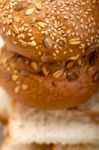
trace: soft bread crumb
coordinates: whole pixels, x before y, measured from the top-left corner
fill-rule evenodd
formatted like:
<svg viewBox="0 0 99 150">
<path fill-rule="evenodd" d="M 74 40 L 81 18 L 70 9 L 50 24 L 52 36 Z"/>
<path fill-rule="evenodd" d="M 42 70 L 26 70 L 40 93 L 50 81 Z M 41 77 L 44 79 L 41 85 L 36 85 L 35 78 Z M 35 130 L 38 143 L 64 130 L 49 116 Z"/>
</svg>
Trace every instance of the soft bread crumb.
<svg viewBox="0 0 99 150">
<path fill-rule="evenodd" d="M 65 110 L 52 112 L 46 111 L 46 112 L 29 108 L 19 104 L 16 104 L 16 105 L 14 108 L 13 114 L 10 119 L 10 123 L 9 127 L 11 139 L 17 144 L 18 143 L 26 143 L 31 144 L 29 143 L 35 142 L 41 144 L 43 143 L 50 144 L 52 143 L 55 144 L 59 143 L 64 145 L 65 144 L 82 144 L 91 143 L 91 144 L 95 143 L 99 141 L 99 122 L 98 118 L 93 118 L 85 114 L 78 111 L 72 110 L 69 111 Z M 97 101 L 97 105 L 98 103 L 99 101 Z"/>
</svg>

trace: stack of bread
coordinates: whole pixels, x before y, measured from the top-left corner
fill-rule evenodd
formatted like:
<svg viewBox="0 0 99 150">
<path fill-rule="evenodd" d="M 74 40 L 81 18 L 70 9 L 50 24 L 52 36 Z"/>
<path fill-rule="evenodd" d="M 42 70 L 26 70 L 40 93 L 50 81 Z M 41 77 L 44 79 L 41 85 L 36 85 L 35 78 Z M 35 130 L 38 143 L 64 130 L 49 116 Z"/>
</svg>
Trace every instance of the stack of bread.
<svg viewBox="0 0 99 150">
<path fill-rule="evenodd" d="M 0 48 L 1 46 L 0 53 L 0 119 L 3 124 L 2 137 L 2 145 L 0 150 L 86 150 L 99 150 L 99 73 L 99 0 L 0 0 L 0 35 L 3 42 L 3 47 L 1 41 Z"/>
</svg>

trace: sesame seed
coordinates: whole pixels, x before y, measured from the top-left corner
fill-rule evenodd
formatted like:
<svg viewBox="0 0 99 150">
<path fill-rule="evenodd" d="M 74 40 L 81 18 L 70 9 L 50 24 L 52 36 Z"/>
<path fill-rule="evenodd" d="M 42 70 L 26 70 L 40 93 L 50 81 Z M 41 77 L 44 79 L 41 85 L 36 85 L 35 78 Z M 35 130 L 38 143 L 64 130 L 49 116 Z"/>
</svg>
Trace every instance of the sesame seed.
<svg viewBox="0 0 99 150">
<path fill-rule="evenodd" d="M 39 10 L 41 10 L 42 6 L 41 3 L 36 3 L 36 8 Z"/>
<path fill-rule="evenodd" d="M 38 22 L 37 25 L 38 25 L 42 28 L 45 28 L 46 27 L 46 23 L 42 22 Z"/>
<path fill-rule="evenodd" d="M 35 71 L 39 71 L 39 67 L 37 63 L 35 62 L 31 62 L 31 66 Z"/>
<path fill-rule="evenodd" d="M 45 37 L 44 40 L 44 44 L 47 48 L 51 49 L 53 47 L 53 43 L 51 39 L 49 37 Z"/>
<path fill-rule="evenodd" d="M 30 8 L 26 10 L 25 14 L 27 15 L 31 15 L 33 13 L 34 9 L 32 8 Z"/>
<path fill-rule="evenodd" d="M 14 6 L 14 10 L 16 11 L 20 11 L 24 9 L 25 7 L 26 9 L 27 3 L 28 2 L 23 1 L 21 2 L 20 2 Z"/>
<path fill-rule="evenodd" d="M 19 78 L 18 77 L 17 75 L 12 75 L 12 80 L 15 81 Z"/>
<path fill-rule="evenodd" d="M 34 46 L 33 47 L 37 45 L 38 44 L 34 41 L 30 42 L 28 42 L 30 46 Z"/>
<path fill-rule="evenodd" d="M 17 85 L 14 90 L 14 93 L 17 93 L 15 94 L 19 93 L 20 89 L 20 85 Z"/>
<path fill-rule="evenodd" d="M 24 84 L 22 84 L 22 90 L 27 90 L 28 89 L 28 85 Z"/>
<path fill-rule="evenodd" d="M 53 77 L 57 79 L 63 74 L 63 69 L 62 69 L 60 70 L 59 70 L 53 73 Z"/>
<path fill-rule="evenodd" d="M 71 45 L 79 45 L 81 43 L 80 38 L 72 38 L 74 39 L 70 39 L 69 42 Z"/>
</svg>

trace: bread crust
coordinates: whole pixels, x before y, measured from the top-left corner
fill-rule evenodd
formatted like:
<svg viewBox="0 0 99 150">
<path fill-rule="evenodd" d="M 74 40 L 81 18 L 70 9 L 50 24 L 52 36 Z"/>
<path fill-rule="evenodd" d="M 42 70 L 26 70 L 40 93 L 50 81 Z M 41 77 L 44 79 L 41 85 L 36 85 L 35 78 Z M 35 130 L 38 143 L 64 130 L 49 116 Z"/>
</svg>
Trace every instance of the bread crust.
<svg viewBox="0 0 99 150">
<path fill-rule="evenodd" d="M 80 144 L 78 145 L 65 145 L 67 146 L 55 145 L 53 146 L 52 150 L 86 150 L 84 149 L 89 150 L 98 150 L 99 146 L 97 143 L 96 145 L 90 144 L 86 144 L 82 145 L 84 144 Z"/>
<path fill-rule="evenodd" d="M 77 1 L 69 0 L 48 0 L 22 1 L 17 1 L 5 0 L 1 2 L 0 9 L 0 18 L 1 34 L 6 43 L 8 51 L 12 51 L 21 55 L 32 59 L 36 61 L 49 62 L 62 61 L 68 59 L 76 59 L 80 56 L 89 53 L 95 49 L 99 45 L 98 41 L 99 37 L 98 26 L 99 22 L 98 15 L 99 1 L 90 0 L 92 1 L 86 0 L 80 0 L 82 1 L 76 0 Z"/>
<path fill-rule="evenodd" d="M 13 98 L 15 100 L 27 105 L 31 107 L 42 109 L 53 110 L 67 108 L 72 108 L 77 106 L 86 101 L 95 93 L 99 86 L 99 53 L 97 53 L 97 58 L 94 64 L 89 61 L 88 56 L 87 57 L 87 61 L 85 65 L 83 66 L 78 66 L 77 64 L 70 69 L 70 70 L 66 69 L 64 73 L 68 73 L 67 74 L 64 79 L 63 77 L 65 76 L 59 76 L 60 78 L 56 78 L 58 77 L 57 73 L 55 79 L 52 72 L 45 76 L 42 72 L 34 72 L 31 68 L 29 60 L 26 58 L 27 61 L 22 61 L 23 57 L 20 56 L 20 58 L 15 56 L 19 56 L 16 53 L 14 57 L 13 59 L 13 53 L 10 53 L 6 51 L 5 50 L 6 54 L 5 55 L 3 51 L 0 63 L 0 83 L 7 91 Z M 74 76 L 68 76 L 75 72 Z M 56 68 L 52 67 L 50 68 L 56 69 L 57 67 Z M 21 62 L 20 63 L 20 59 L 21 58 Z M 90 56 L 91 57 L 90 58 L 94 56 Z"/>
</svg>

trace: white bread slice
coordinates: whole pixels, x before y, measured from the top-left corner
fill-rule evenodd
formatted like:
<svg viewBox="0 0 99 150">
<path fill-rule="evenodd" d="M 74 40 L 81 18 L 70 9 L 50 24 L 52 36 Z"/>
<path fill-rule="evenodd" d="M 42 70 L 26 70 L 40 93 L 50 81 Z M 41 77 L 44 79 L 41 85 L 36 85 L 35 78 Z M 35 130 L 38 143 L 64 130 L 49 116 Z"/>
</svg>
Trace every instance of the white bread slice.
<svg viewBox="0 0 99 150">
<path fill-rule="evenodd" d="M 64 145 L 67 144 L 85 144 L 89 143 L 93 144 L 99 142 L 99 116 L 95 117 L 96 116 L 92 117 L 86 113 L 80 112 L 81 111 L 70 110 L 52 111 L 54 112 L 35 110 L 37 109 L 32 109 L 24 106 L 20 104 L 16 104 L 16 105 L 13 110 L 9 123 L 9 130 L 12 141 L 16 143 L 23 143 L 23 144 L 27 143 L 29 144 L 35 142 L 39 144 L 45 143 L 46 144 L 51 144 L 51 143 L 55 144 L 59 143 Z M 90 102 L 94 104 L 91 109 L 96 106 L 98 105 L 99 99 L 99 93 L 98 95 L 94 97 Z M 87 103 L 85 108 L 84 106 L 83 108 L 87 109 Z M 99 108 L 97 108 L 97 111 L 99 111 Z M 96 99 L 97 96 L 97 101 Z M 94 110 L 95 112 L 95 107 Z"/>
<path fill-rule="evenodd" d="M 10 115 L 11 107 L 11 98 L 9 96 L 1 86 L 0 89 L 0 119 L 3 121 L 7 121 L 8 119 L 9 113 Z"/>
</svg>

